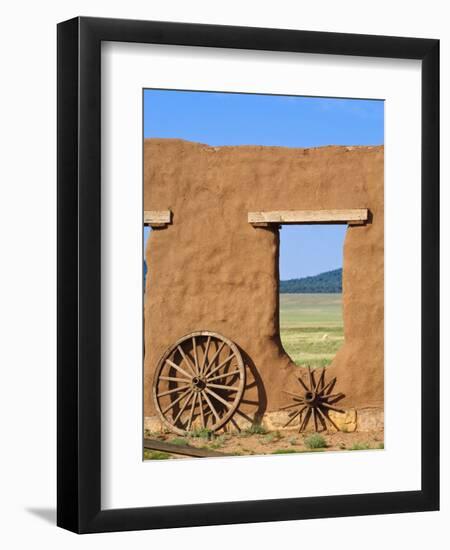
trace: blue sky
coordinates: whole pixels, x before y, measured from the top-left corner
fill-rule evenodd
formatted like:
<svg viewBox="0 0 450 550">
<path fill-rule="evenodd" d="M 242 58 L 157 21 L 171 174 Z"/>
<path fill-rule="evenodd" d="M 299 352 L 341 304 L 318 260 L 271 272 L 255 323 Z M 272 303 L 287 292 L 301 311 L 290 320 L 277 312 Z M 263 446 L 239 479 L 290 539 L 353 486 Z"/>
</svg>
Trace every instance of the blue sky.
<svg viewBox="0 0 450 550">
<path fill-rule="evenodd" d="M 216 146 L 229 145 L 265 145 L 295 147 L 312 147 L 328 145 L 379 145 L 384 143 L 384 102 L 380 100 L 366 100 L 244 94 L 155 90 L 144 90 L 144 137 L 180 138 Z M 342 249 L 346 226 L 283 226 L 280 235 L 280 279 L 286 279 L 307 276 L 342 267 Z M 144 236 L 146 242 L 147 230 Z"/>
</svg>

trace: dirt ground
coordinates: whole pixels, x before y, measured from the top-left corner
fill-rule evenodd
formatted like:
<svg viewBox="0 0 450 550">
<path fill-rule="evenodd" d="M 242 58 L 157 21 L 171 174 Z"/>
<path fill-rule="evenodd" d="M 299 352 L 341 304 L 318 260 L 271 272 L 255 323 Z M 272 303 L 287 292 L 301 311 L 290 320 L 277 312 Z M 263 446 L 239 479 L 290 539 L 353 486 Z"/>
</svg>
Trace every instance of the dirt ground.
<svg viewBox="0 0 450 550">
<path fill-rule="evenodd" d="M 199 432 L 183 437 L 168 433 L 154 433 L 146 431 L 145 438 L 156 439 L 175 445 L 183 446 L 187 445 L 235 456 L 297 453 L 312 452 L 345 451 L 379 449 L 384 449 L 384 435 L 383 430 L 347 433 L 343 432 L 324 432 L 320 434 L 299 434 L 297 429 L 269 432 L 259 427 L 256 432 L 252 429 L 238 433 L 225 433 L 218 435 L 206 432 Z M 155 451 L 145 450 L 144 459 L 188 458 L 185 456 Z"/>
</svg>

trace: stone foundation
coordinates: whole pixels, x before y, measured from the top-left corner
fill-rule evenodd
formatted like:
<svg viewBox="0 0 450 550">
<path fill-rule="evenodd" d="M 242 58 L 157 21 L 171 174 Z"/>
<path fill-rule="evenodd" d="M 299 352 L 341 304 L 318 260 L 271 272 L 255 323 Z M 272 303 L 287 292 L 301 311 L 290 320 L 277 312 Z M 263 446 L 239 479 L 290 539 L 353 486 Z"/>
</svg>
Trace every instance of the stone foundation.
<svg viewBox="0 0 450 550">
<path fill-rule="evenodd" d="M 377 430 L 382 430 L 384 427 L 384 412 L 382 408 L 365 408 L 357 409 L 351 408 L 342 413 L 330 411 L 330 417 L 342 432 L 365 432 Z M 283 411 L 264 413 L 261 423 L 268 431 L 277 431 L 291 430 L 295 428 L 295 424 L 285 428 L 283 427 L 287 422 L 289 418 L 287 412 Z M 146 416 L 144 419 L 144 429 L 156 433 L 165 433 L 167 429 L 160 420 L 158 416 Z M 250 422 L 235 415 L 234 420 L 240 429 L 247 429 L 251 426 Z M 233 431 L 235 428 L 230 423 L 225 427 L 225 431 L 229 430 Z M 336 431 L 330 424 L 328 432 L 334 432 Z"/>
</svg>

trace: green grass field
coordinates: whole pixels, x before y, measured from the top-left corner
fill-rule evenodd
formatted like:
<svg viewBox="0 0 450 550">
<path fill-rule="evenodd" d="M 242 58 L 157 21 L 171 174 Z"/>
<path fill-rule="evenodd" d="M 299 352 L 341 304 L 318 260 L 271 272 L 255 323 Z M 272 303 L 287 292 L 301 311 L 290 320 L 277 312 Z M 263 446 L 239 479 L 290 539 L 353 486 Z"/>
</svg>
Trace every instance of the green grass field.
<svg viewBox="0 0 450 550">
<path fill-rule="evenodd" d="M 309 365 L 313 367 L 328 366 L 343 342 L 342 294 L 280 294 L 280 335 L 285 350 L 297 365 Z"/>
</svg>

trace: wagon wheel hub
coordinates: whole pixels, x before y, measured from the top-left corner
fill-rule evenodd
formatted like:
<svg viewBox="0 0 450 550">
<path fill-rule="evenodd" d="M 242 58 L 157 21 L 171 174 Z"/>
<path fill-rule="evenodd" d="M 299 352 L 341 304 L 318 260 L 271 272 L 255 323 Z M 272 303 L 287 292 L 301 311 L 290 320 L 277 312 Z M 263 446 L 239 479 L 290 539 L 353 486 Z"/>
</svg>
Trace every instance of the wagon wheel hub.
<svg viewBox="0 0 450 550">
<path fill-rule="evenodd" d="M 207 386 L 206 382 L 203 378 L 199 377 L 193 377 L 192 380 L 192 387 L 194 391 L 199 392 L 203 391 L 206 387 Z"/>
<path fill-rule="evenodd" d="M 156 409 L 163 423 L 173 432 L 184 435 L 197 428 L 214 431 L 224 426 L 238 409 L 245 388 L 245 367 L 239 350 L 233 342 L 222 335 L 207 331 L 189 333 L 169 347 L 158 362 L 153 383 L 153 397 Z"/>
<path fill-rule="evenodd" d="M 311 407 L 312 406 L 316 403 L 317 397 L 316 393 L 313 391 L 306 391 L 304 395 L 304 400 L 307 405 Z"/>
<path fill-rule="evenodd" d="M 288 394 L 293 398 L 293 402 L 281 408 L 281 410 L 289 410 L 289 419 L 284 427 L 286 427 L 295 420 L 298 419 L 299 432 L 303 432 L 307 430 L 309 424 L 312 423 L 313 427 L 316 432 L 327 430 L 327 425 L 329 424 L 339 431 L 338 427 L 330 416 L 330 411 L 345 412 L 333 406 L 345 396 L 341 393 L 334 393 L 334 389 L 336 382 L 336 377 L 327 382 L 325 379 L 325 368 L 323 368 L 321 374 L 317 380 L 314 372 L 308 366 L 308 377 L 306 381 L 300 376 L 296 378 L 301 388 L 301 393 L 283 392 Z"/>
</svg>

